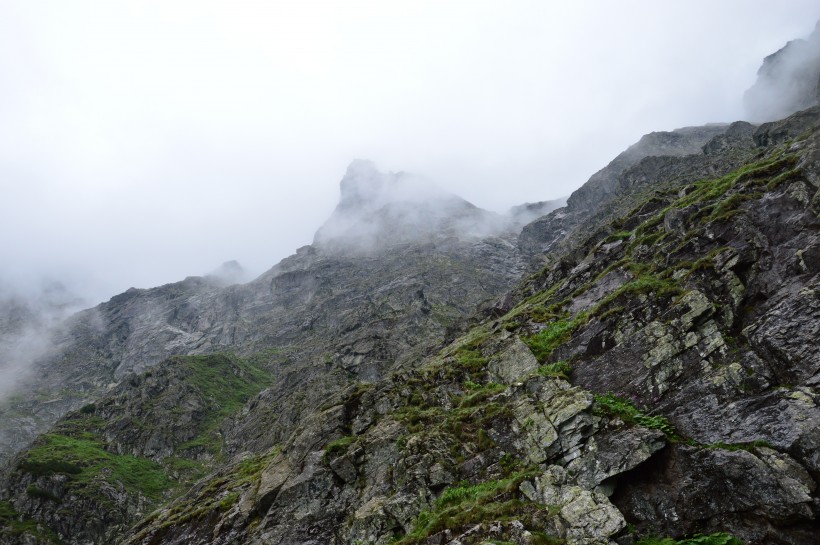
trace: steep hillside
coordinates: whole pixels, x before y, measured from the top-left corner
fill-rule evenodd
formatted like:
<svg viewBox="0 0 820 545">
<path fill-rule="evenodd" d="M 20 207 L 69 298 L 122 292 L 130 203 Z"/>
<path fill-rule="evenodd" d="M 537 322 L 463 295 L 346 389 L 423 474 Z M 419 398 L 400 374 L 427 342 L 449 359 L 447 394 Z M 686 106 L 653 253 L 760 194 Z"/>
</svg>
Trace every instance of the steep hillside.
<svg viewBox="0 0 820 545">
<path fill-rule="evenodd" d="M 6 535 L 29 535 L 45 544 L 56 536 L 69 543 L 327 543 L 633 543 L 648 536 L 710 535 L 704 542 L 813 543 L 820 506 L 817 484 L 820 479 L 820 412 L 816 390 L 820 376 L 818 283 L 820 279 L 820 110 L 814 108 L 736 138 L 722 132 L 704 145 L 712 154 L 637 161 L 638 170 L 662 163 L 653 182 L 625 186 L 608 213 L 618 216 L 525 281 L 487 310 L 486 319 L 438 350 L 405 350 L 394 364 L 363 373 L 379 352 L 339 350 L 320 366 L 293 354 L 306 345 L 262 352 L 244 364 L 272 370 L 271 385 L 239 410 L 240 402 L 209 412 L 179 414 L 162 405 L 163 396 L 143 394 L 157 371 L 130 380 L 94 406 L 74 413 L 16 458 L 3 492 Z M 199 360 L 171 360 L 158 368 L 169 392 L 194 392 L 197 381 L 174 370 Z M 146 476 L 134 487 L 119 467 L 143 467 Z M 698 179 L 696 174 L 719 164 L 738 165 Z M 401 331 L 403 340 L 430 334 L 411 327 Z M 372 268 L 387 258 L 358 256 Z M 127 532 L 124 528 L 155 507 L 160 507 Z M 186 489 L 201 472 L 211 473 Z M 356 307 L 333 306 L 336 313 Z"/>
<path fill-rule="evenodd" d="M 88 405 L 62 419 L 50 432 L 39 437 L 12 465 L 16 470 L 4 485 L 3 498 L 14 493 L 25 500 L 2 504 L 7 512 L 23 513 L 43 525 L 39 537 L 60 536 L 74 543 L 109 543 L 126 530 L 130 524 L 188 487 L 225 456 L 220 426 L 225 417 L 237 411 L 253 396 L 272 381 L 272 377 L 258 366 L 258 358 L 246 361 L 232 356 L 211 355 L 207 356 L 178 356 L 141 375 L 129 377 L 99 403 Z M 7 524 L 0 540 L 15 535 L 15 526 Z"/>
<path fill-rule="evenodd" d="M 287 439 L 268 450 L 246 454 L 138 525 L 126 543 L 480 543 L 489 541 L 523 543 L 633 543 L 643 536 L 711 535 L 691 542 L 730 543 L 733 535 L 749 543 L 816 543 L 820 446 L 817 386 L 820 376 L 818 282 L 820 278 L 820 139 L 814 110 L 758 129 L 754 159 L 728 174 L 691 183 L 671 180 L 576 252 L 528 279 L 510 298 L 513 309 L 478 326 L 435 355 L 378 383 L 349 391 L 338 403 L 327 403 Z M 263 425 L 252 408 L 243 419 Z M 807 133 L 806 119 L 816 120 Z"/>
</svg>

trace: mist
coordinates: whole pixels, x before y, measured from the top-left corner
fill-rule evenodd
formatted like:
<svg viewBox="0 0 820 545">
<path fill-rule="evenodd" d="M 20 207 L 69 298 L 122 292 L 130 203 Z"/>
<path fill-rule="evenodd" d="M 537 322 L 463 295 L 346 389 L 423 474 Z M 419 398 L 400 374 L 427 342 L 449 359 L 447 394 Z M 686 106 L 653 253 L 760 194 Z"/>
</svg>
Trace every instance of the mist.
<svg viewBox="0 0 820 545">
<path fill-rule="evenodd" d="M 13 286 L 0 285 L 0 402 L 12 393 L 19 384 L 27 379 L 36 361 L 47 354 L 54 347 L 55 336 L 67 318 L 88 305 L 88 301 L 71 292 L 67 287 L 58 281 L 52 280 L 34 284 L 19 283 Z"/>
<path fill-rule="evenodd" d="M 516 204 L 564 198 L 626 147 L 650 131 L 744 118 L 742 93 L 753 84 L 762 59 L 794 38 L 809 36 L 820 13 L 815 1 L 700 1 L 674 4 L 641 1 L 556 4 L 540 2 L 378 2 L 124 1 L 120 2 L 12 0 L 0 4 L 0 277 L 13 293 L 47 278 L 59 280 L 90 306 L 132 287 L 150 287 L 213 271 L 229 260 L 238 260 L 244 279 L 259 274 L 307 243 L 338 205 L 338 184 L 353 158 L 372 159 L 383 172 L 412 172 L 481 208 L 500 215 Z"/>
<path fill-rule="evenodd" d="M 775 53 L 766 57 L 758 73 L 757 82 L 744 94 L 744 104 L 747 119 L 760 122 L 780 119 L 793 112 L 813 106 L 820 98 L 820 29 L 819 21 L 814 31 L 807 39 L 796 39 L 791 41 Z"/>
</svg>

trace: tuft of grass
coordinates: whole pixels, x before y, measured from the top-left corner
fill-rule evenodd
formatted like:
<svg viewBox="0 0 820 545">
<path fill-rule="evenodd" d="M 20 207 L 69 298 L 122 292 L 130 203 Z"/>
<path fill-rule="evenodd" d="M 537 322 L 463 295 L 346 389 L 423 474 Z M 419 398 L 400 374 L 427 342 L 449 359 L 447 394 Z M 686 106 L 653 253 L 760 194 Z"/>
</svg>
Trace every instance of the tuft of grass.
<svg viewBox="0 0 820 545">
<path fill-rule="evenodd" d="M 446 489 L 438 499 L 431 510 L 421 512 L 418 516 L 411 532 L 396 541 L 395 545 L 414 545 L 426 542 L 428 537 L 446 529 L 460 529 L 472 524 L 498 520 L 524 519 L 536 512 L 543 510 L 545 506 L 518 499 L 517 489 L 524 480 L 533 476 L 535 472 L 522 471 L 503 479 L 474 484 L 460 483 Z"/>
<path fill-rule="evenodd" d="M 459 408 L 465 408 L 474 407 L 481 404 L 493 396 L 507 389 L 504 385 L 492 382 L 490 382 L 473 390 L 459 402 Z"/>
<path fill-rule="evenodd" d="M 346 452 L 351 444 L 355 441 L 356 437 L 352 435 L 346 436 L 333 441 L 325 447 L 324 456 L 326 460 L 340 456 Z"/>
<path fill-rule="evenodd" d="M 664 278 L 650 274 L 642 274 L 642 275 L 627 283 L 621 286 L 598 302 L 593 309 L 588 312 L 590 316 L 606 315 L 609 306 L 621 297 L 630 295 L 653 294 L 658 298 L 667 298 L 682 294 L 684 290 L 681 286 L 674 282 Z"/>
<path fill-rule="evenodd" d="M 459 366 L 464 368 L 469 372 L 478 372 L 484 369 L 488 363 L 488 359 L 481 354 L 479 349 L 463 348 L 456 351 L 456 362 Z"/>
<path fill-rule="evenodd" d="M 571 365 L 565 360 L 561 360 L 553 363 L 542 365 L 538 370 L 538 374 L 546 377 L 550 377 L 568 379 L 571 372 Z"/>
<path fill-rule="evenodd" d="M 674 428 L 668 420 L 664 417 L 659 415 L 651 416 L 644 413 L 627 400 L 611 393 L 595 395 L 595 401 L 599 409 L 608 414 L 619 417 L 627 423 L 631 423 L 658 430 L 664 433 L 668 438 L 676 438 L 677 435 Z"/>
<path fill-rule="evenodd" d="M 633 231 L 625 231 L 621 230 L 623 231 L 618 231 L 611 234 L 604 239 L 603 243 L 609 243 L 614 242 L 620 240 L 627 240 L 633 235 Z"/>
<path fill-rule="evenodd" d="M 732 443 L 718 442 L 704 445 L 705 448 L 710 449 L 717 449 L 731 451 L 745 450 L 750 451 L 756 448 L 762 447 L 771 448 L 775 448 L 772 444 L 764 440 L 756 440 L 756 441 L 740 443 Z"/>
<path fill-rule="evenodd" d="M 524 342 L 529 346 L 533 353 L 540 362 L 545 361 L 552 353 L 557 348 L 562 344 L 570 339 L 573 332 L 578 325 L 574 320 L 558 320 L 549 324 L 543 329 L 537 333 L 524 339 Z"/>
</svg>

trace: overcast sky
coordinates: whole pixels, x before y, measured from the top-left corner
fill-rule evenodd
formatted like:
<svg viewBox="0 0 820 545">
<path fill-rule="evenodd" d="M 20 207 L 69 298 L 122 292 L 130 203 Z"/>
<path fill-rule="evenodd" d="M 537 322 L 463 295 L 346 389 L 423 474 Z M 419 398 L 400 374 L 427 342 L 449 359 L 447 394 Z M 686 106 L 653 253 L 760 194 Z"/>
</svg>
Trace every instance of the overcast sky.
<svg viewBox="0 0 820 545">
<path fill-rule="evenodd" d="M 370 158 L 384 169 L 419 173 L 482 207 L 500 212 L 517 203 L 564 197 L 645 132 L 742 118 L 742 94 L 753 82 L 762 59 L 792 39 L 810 34 L 820 13 L 816 0 L 555 2 L 539 1 L 362 1 L 0 0 L 0 283 L 34 285 L 43 277 L 62 279 L 96 303 L 132 286 L 148 287 L 207 272 L 232 258 L 258 274 L 306 243 L 337 203 L 339 181 L 352 158 Z"/>
</svg>

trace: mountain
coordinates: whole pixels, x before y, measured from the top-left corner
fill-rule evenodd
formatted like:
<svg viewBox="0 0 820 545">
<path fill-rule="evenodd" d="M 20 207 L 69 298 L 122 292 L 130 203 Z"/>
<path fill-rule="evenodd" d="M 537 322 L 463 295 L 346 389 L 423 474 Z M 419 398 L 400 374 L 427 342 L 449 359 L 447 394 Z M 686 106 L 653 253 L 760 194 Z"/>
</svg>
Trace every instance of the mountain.
<svg viewBox="0 0 820 545">
<path fill-rule="evenodd" d="M 484 544 L 815 543 L 820 504 L 820 297 L 820 106 L 757 126 L 743 121 L 648 134 L 597 173 L 565 202 L 526 205 L 502 216 L 484 211 L 409 174 L 380 172 L 368 161 L 353 161 L 342 180 L 339 204 L 312 243 L 250 283 L 233 285 L 218 274 L 145 290 L 133 289 L 66 321 L 22 395 L 4 403 L 2 426 L 7 463 L 0 487 L 0 543 L 247 544 Z"/>
<path fill-rule="evenodd" d="M 224 270 L 205 277 L 190 277 L 180 282 L 146 290 L 133 288 L 103 304 L 71 317 L 53 337 L 50 354 L 40 359 L 30 381 L 18 388 L 18 395 L 1 409 L 0 434 L 3 456 L 11 454 L 69 410 L 79 408 L 115 386 L 130 373 L 141 373 L 172 355 L 232 351 L 242 355 L 271 352 L 270 366 L 287 365 L 288 384 L 332 379 L 334 389 L 338 381 L 369 380 L 381 376 L 401 358 L 406 358 L 439 341 L 480 303 L 510 288 L 523 272 L 513 234 L 504 231 L 505 220 L 451 195 L 435 195 L 409 202 L 392 186 L 393 177 L 378 173 L 371 163 L 354 162 L 341 182 L 340 206 L 316 235 L 317 240 L 247 284 L 225 286 Z M 367 227 L 374 235 L 382 230 L 390 237 L 380 241 L 362 235 Z M 236 265 L 226 265 L 229 273 L 235 274 Z M 423 230 L 419 223 L 437 228 Z M 360 236 L 352 239 L 351 228 Z"/>
</svg>

